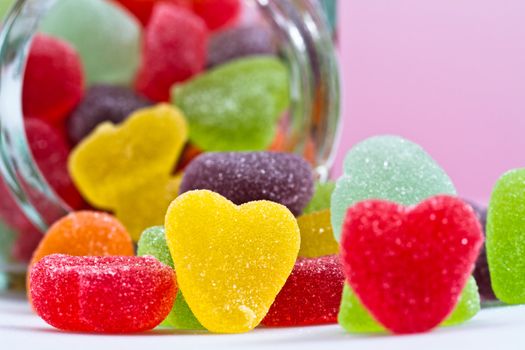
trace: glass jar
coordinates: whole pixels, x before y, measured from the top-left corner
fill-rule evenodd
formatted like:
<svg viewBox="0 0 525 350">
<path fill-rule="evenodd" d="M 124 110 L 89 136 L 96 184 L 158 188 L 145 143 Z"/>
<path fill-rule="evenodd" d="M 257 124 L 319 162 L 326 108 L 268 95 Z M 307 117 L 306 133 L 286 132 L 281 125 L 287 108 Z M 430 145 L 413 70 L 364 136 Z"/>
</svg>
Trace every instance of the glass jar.
<svg viewBox="0 0 525 350">
<path fill-rule="evenodd" d="M 256 10 L 271 28 L 278 44 L 278 54 L 289 70 L 290 106 L 287 114 L 288 122 L 284 124 L 283 150 L 300 154 L 308 153 L 319 181 L 327 180 L 332 163 L 340 129 L 338 68 L 333 45 L 331 25 L 327 23 L 319 2 L 315 0 L 245 0 L 244 7 Z M 43 232 L 57 219 L 71 211 L 67 204 L 59 197 L 46 181 L 31 153 L 25 132 L 22 105 L 22 88 L 24 71 L 32 38 L 38 32 L 39 24 L 53 4 L 54 0 L 17 0 L 3 23 L 0 38 L 0 173 L 11 198 L 0 198 L 0 206 L 18 205 L 36 232 Z M 39 239 L 39 233 L 27 237 L 25 232 L 12 233 L 8 227 L 0 222 L 0 290 L 23 288 L 27 262 L 12 258 L 16 243 Z M 323 0 L 332 13 L 329 17 L 334 18 L 334 0 Z"/>
</svg>

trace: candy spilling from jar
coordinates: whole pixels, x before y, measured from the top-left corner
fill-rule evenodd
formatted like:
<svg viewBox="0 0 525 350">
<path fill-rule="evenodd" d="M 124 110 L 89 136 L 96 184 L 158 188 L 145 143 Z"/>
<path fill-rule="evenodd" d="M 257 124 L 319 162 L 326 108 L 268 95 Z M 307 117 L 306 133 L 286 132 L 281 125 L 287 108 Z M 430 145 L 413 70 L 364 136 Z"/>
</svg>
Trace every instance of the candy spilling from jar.
<svg viewBox="0 0 525 350">
<path fill-rule="evenodd" d="M 351 333 L 391 332 L 397 334 L 427 332 L 439 326 L 454 326 L 472 319 L 481 307 L 474 273 L 482 291 L 491 290 L 505 303 L 524 303 L 525 283 L 521 283 L 524 215 L 522 170 L 504 175 L 494 191 L 487 228 L 486 256 L 483 247 L 484 236 L 480 218 L 469 204 L 457 198 L 451 179 L 422 148 L 406 140 L 392 136 L 370 138 L 347 152 L 344 175 L 334 184 L 315 183 L 309 159 L 285 153 L 279 123 L 289 104 L 288 70 L 277 56 L 275 39 L 264 23 L 242 24 L 239 1 L 119 1 L 115 4 L 100 0 L 59 1 L 51 11 L 31 46 L 24 82 L 23 103 L 27 136 L 35 161 L 54 190 L 76 211 L 57 221 L 42 238 L 14 203 L 2 201 L 0 216 L 19 234 L 15 249 L 18 259 L 29 259 L 28 296 L 36 313 L 54 327 L 67 331 L 126 333 L 145 331 L 159 326 L 224 333 L 244 333 L 259 326 L 282 327 L 339 323 Z M 134 256 L 134 240 L 139 248 Z"/>
</svg>

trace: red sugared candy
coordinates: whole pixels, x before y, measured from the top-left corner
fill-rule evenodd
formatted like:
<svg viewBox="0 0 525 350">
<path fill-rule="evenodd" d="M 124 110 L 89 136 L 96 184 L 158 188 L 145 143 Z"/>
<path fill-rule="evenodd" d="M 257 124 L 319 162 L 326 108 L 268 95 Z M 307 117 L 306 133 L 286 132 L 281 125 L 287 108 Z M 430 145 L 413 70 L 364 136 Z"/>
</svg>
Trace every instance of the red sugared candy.
<svg viewBox="0 0 525 350">
<path fill-rule="evenodd" d="M 417 333 L 431 330 L 447 317 L 453 309 L 472 271 L 482 243 L 483 237 L 479 221 L 470 206 L 457 198 L 449 196 L 435 196 L 414 207 L 405 207 L 388 201 L 374 200 L 361 202 L 348 209 L 342 230 L 341 257 L 346 277 L 352 288 L 365 306 L 381 324 L 394 333 Z"/>
<path fill-rule="evenodd" d="M 302 258 L 297 261 L 292 272 L 284 286 L 276 298 L 268 313 L 262 322 L 263 325 L 276 327 L 297 326 L 336 323 L 340 304 L 344 281 L 344 274 L 337 255 L 314 258 Z"/>
<path fill-rule="evenodd" d="M 155 7 L 150 21 L 145 30 L 143 53 L 143 60 L 136 79 L 135 86 L 138 92 L 154 101 L 169 101 L 171 88 L 175 83 L 183 81 L 202 71 L 205 66 L 208 33 L 205 24 L 198 16 L 183 8 L 164 3 L 159 3 Z"/>
<path fill-rule="evenodd" d="M 193 7 L 193 11 L 205 21 L 208 28 L 212 31 L 224 28 L 232 24 L 236 21 L 240 14 L 242 5 L 240 0 L 192 0 Z"/>
<path fill-rule="evenodd" d="M 61 40 L 37 33 L 31 46 L 24 76 L 23 89 L 23 112 L 26 117 L 43 119 L 51 123 L 57 123 L 65 119 L 69 113 L 81 99 L 84 91 L 84 75 L 81 60 L 77 52 L 67 43 Z"/>
<path fill-rule="evenodd" d="M 31 269 L 30 282 L 30 290 L 33 307 L 39 316 L 51 325 L 62 330 L 104 333 L 133 333 L 152 329 L 162 322 L 172 308 L 177 290 L 173 269 L 148 256 L 142 257 L 113 256 L 109 257 L 81 257 L 56 254 L 44 257 Z"/>
<path fill-rule="evenodd" d="M 137 17 L 137 18 L 143 25 L 147 25 L 151 16 L 154 7 L 157 3 L 161 2 L 165 2 L 180 6 L 184 6 L 189 8 L 191 4 L 190 0 L 117 0 L 120 4 L 126 8 Z"/>
</svg>

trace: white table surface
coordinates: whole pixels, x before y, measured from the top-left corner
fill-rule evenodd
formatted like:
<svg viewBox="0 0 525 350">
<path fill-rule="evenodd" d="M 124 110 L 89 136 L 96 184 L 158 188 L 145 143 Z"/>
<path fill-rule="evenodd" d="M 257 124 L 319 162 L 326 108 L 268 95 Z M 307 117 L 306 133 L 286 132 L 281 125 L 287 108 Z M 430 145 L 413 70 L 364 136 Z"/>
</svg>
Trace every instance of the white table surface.
<svg viewBox="0 0 525 350">
<path fill-rule="evenodd" d="M 502 307 L 482 310 L 473 320 L 462 326 L 437 330 L 431 333 L 407 336 L 358 336 L 347 334 L 337 325 L 296 328 L 272 329 L 259 329 L 246 334 L 233 335 L 195 334 L 163 329 L 137 335 L 103 335 L 68 333 L 55 330 L 31 312 L 27 302 L 22 298 L 0 297 L 0 349 L 4 350 L 17 349 L 66 349 L 79 350 L 84 349 L 97 350 L 106 348 L 131 350 L 138 349 L 168 349 L 172 350 L 189 349 L 299 349 L 303 350 L 310 349 L 322 350 L 329 349 L 416 350 L 448 350 L 453 349 L 470 350 L 525 349 L 525 306 Z"/>
</svg>

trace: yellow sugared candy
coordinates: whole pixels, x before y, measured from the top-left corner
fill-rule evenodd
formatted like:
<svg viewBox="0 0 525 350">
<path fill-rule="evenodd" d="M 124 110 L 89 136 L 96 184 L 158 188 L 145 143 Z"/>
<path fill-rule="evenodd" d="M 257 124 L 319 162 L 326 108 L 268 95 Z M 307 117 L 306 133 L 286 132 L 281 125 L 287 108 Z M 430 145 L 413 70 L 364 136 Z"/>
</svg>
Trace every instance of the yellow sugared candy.
<svg viewBox="0 0 525 350">
<path fill-rule="evenodd" d="M 117 126 L 111 123 L 103 123 L 74 149 L 69 160 L 69 170 L 74 181 L 80 191 L 91 204 L 99 208 L 114 209 L 117 195 L 130 189 L 155 177 L 168 175 L 172 170 L 188 137 L 188 130 L 186 122 L 180 111 L 166 103 L 154 107 L 142 109 L 134 113 L 123 123 Z"/>
<path fill-rule="evenodd" d="M 339 246 L 333 234 L 330 210 L 329 209 L 303 215 L 297 219 L 300 230 L 301 238 L 301 245 L 299 253 L 300 257 L 312 258 L 329 255 L 338 254 Z"/>
<path fill-rule="evenodd" d="M 163 225 L 166 211 L 170 203 L 177 197 L 182 177 L 183 176 L 179 175 L 174 177 L 162 176 L 143 183 L 118 195 L 115 207 L 115 216 L 124 224 L 134 241 L 138 241 L 142 232 L 149 227 Z"/>
<path fill-rule="evenodd" d="M 198 190 L 184 193 L 172 202 L 167 212 L 165 221 L 166 237 L 177 272 L 177 277 L 180 288 L 189 306 L 200 323 L 211 332 L 222 333 L 237 333 L 249 331 L 257 326 L 263 318 L 286 281 L 294 266 L 300 246 L 300 235 L 297 223 L 293 215 L 285 206 L 267 201 L 256 201 L 237 206 L 219 194 L 206 190 Z"/>
</svg>

